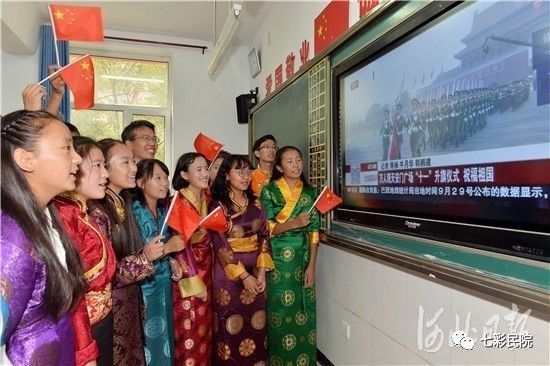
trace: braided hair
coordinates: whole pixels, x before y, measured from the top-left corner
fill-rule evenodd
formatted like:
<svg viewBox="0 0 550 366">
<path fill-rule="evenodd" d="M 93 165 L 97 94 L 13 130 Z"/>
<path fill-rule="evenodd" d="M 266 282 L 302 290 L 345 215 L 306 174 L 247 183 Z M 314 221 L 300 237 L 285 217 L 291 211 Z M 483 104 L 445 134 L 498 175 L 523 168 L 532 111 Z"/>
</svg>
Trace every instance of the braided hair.
<svg viewBox="0 0 550 366">
<path fill-rule="evenodd" d="M 27 151 L 34 151 L 43 133 L 44 128 L 51 123 L 60 122 L 56 117 L 46 111 L 34 111 L 20 110 L 1 117 L 1 191 L 2 211 L 15 220 L 27 237 L 38 257 L 45 263 L 47 276 L 44 298 L 46 309 L 54 318 L 58 318 L 71 309 L 76 303 L 85 290 L 85 284 L 82 274 L 82 269 L 79 255 L 67 237 L 62 227 L 54 205 L 50 202 L 47 207 L 51 215 L 53 227 L 58 231 L 66 254 L 67 270 L 63 267 L 55 253 L 46 222 L 47 218 L 45 212 L 39 208 L 37 201 L 25 176 L 13 158 L 15 149 L 23 149 Z"/>
</svg>

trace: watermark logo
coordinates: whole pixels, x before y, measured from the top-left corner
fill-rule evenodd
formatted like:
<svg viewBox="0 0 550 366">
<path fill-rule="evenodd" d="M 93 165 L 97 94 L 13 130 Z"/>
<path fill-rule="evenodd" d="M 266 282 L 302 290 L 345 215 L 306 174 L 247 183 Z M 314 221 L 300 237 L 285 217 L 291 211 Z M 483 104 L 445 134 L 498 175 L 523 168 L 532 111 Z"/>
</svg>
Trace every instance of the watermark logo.
<svg viewBox="0 0 550 366">
<path fill-rule="evenodd" d="M 510 350 L 519 348 L 524 349 L 533 348 L 533 336 L 525 329 L 527 321 L 532 310 L 530 309 L 521 314 L 516 304 L 512 304 L 512 308 L 510 313 L 506 314 L 503 318 L 505 322 L 501 325 L 501 316 L 497 313 L 485 321 L 481 328 L 480 337 L 478 338 L 479 331 L 477 327 L 471 326 L 471 312 L 467 313 L 466 317 L 461 318 L 459 314 L 455 314 L 455 328 L 448 331 L 448 343 L 449 347 L 459 347 L 465 350 L 472 350 L 478 344 L 485 348 L 506 348 Z M 417 344 L 418 350 L 431 353 L 439 351 L 443 345 L 445 338 L 445 331 L 439 327 L 438 322 L 445 310 L 444 308 L 440 308 L 431 316 L 427 315 L 423 306 L 421 304 L 418 309 L 417 338 Z"/>
<path fill-rule="evenodd" d="M 467 350 L 472 350 L 474 346 L 475 342 L 473 338 L 469 337 L 464 331 L 455 331 L 450 337 L 452 342 L 455 346 L 459 346 Z"/>
</svg>

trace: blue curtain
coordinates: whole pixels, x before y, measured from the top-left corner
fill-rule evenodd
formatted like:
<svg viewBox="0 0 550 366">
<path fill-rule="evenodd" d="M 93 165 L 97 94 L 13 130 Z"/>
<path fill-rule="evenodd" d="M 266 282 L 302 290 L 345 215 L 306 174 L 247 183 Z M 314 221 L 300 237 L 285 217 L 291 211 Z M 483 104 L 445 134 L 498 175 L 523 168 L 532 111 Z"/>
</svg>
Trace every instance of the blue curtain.
<svg viewBox="0 0 550 366">
<path fill-rule="evenodd" d="M 40 35 L 40 55 L 39 76 L 39 80 L 41 80 L 48 76 L 48 66 L 57 63 L 55 52 L 54 39 L 52 27 L 53 26 L 45 24 L 41 26 Z M 67 41 L 58 41 L 59 61 L 61 66 L 66 66 L 69 62 L 69 45 Z M 64 97 L 60 107 L 60 111 L 62 114 L 65 121 L 70 123 L 70 96 L 69 91 L 66 86 Z M 49 96 L 51 92 L 51 85 L 48 81 L 43 84 L 45 86 Z"/>
</svg>

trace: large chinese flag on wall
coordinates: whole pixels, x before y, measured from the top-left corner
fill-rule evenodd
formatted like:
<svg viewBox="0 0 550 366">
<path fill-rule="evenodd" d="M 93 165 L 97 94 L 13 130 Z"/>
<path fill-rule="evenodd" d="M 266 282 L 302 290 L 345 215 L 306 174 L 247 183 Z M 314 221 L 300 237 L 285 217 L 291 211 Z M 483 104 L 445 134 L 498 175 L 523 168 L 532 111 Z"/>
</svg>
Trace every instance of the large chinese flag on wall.
<svg viewBox="0 0 550 366">
<path fill-rule="evenodd" d="M 55 34 L 57 40 L 92 41 L 104 41 L 102 12 L 100 7 L 73 6 L 57 4 L 49 4 L 51 19 Z"/>
<path fill-rule="evenodd" d="M 349 28 L 349 1 L 345 0 L 332 0 L 317 17 L 314 22 L 314 52 L 316 56 L 319 53 L 323 50 L 339 36 Z"/>
<path fill-rule="evenodd" d="M 91 56 L 87 54 L 78 59 L 72 63 L 61 69 L 59 73 L 73 94 L 74 100 L 74 109 L 91 109 L 94 105 L 94 69 Z"/>
</svg>

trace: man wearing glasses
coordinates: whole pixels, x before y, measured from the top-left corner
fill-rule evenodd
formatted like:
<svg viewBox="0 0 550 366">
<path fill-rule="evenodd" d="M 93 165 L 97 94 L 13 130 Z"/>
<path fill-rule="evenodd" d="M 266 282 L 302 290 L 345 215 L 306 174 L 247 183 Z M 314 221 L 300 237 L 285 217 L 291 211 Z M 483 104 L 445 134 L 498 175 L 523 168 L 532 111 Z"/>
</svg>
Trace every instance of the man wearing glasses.
<svg viewBox="0 0 550 366">
<path fill-rule="evenodd" d="M 155 133 L 155 128 L 154 124 L 146 120 L 137 120 L 132 122 L 127 126 L 124 129 L 121 135 L 122 141 L 128 145 L 131 149 L 133 151 L 136 163 L 144 159 L 152 159 L 156 154 L 160 140 Z"/>
<path fill-rule="evenodd" d="M 257 168 L 252 172 L 251 185 L 252 190 L 255 196 L 259 197 L 261 190 L 270 180 L 275 160 L 275 157 L 277 149 L 276 140 L 273 135 L 264 135 L 256 140 L 252 148 L 255 158 L 259 161 Z"/>
</svg>

